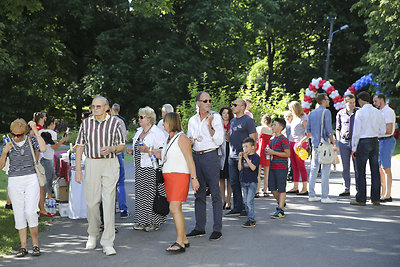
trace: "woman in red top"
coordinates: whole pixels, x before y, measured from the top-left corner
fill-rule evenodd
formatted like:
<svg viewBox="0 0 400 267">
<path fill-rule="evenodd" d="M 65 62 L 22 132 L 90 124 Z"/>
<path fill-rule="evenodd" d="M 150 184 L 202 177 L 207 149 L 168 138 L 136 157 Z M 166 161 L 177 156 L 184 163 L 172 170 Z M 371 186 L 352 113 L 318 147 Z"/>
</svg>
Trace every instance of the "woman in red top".
<svg viewBox="0 0 400 267">
<path fill-rule="evenodd" d="M 38 131 L 42 130 L 47 116 L 45 115 L 48 115 L 44 112 L 35 112 L 33 115 L 33 121 L 36 123 L 36 127 Z"/>
<path fill-rule="evenodd" d="M 230 122 L 234 117 L 232 110 L 228 107 L 223 107 L 219 112 L 223 120 L 224 124 L 224 128 L 226 143 L 226 152 L 224 166 L 223 168 L 220 172 L 220 188 L 223 205 L 223 209 L 225 209 L 229 210 L 231 207 L 231 201 L 232 189 L 230 183 L 228 169 L 229 169 L 228 165 L 229 151 L 229 134 Z M 227 182 L 227 198 L 225 198 L 225 179 Z"/>
<path fill-rule="evenodd" d="M 260 158 L 260 162 L 258 176 L 258 181 L 256 193 L 255 198 L 259 197 L 259 193 L 261 185 L 261 169 L 264 168 L 264 180 L 263 197 L 268 197 L 269 196 L 267 192 L 268 184 L 268 176 L 269 172 L 270 160 L 266 158 L 265 150 L 266 146 L 270 144 L 270 139 L 272 136 L 272 130 L 271 126 L 272 120 L 269 114 L 265 114 L 261 120 L 261 126 L 257 127 L 258 138 L 257 141 L 257 148 L 256 153 Z"/>
</svg>

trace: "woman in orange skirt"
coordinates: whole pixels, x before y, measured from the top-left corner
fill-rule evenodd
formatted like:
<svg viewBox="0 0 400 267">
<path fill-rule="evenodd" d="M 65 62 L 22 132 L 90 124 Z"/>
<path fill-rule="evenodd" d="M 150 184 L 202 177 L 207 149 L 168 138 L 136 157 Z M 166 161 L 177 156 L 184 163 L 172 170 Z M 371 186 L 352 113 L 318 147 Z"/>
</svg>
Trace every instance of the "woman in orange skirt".
<svg viewBox="0 0 400 267">
<path fill-rule="evenodd" d="M 182 201 L 186 201 L 190 182 L 195 193 L 196 193 L 199 187 L 199 183 L 197 179 L 196 171 L 192 155 L 191 144 L 187 136 L 182 133 L 181 122 L 178 114 L 174 112 L 171 113 L 167 113 L 164 118 L 164 129 L 168 132 L 169 136 L 160 154 L 163 162 L 163 172 L 166 195 L 170 205 L 169 204 L 170 211 L 173 217 L 177 235 L 176 241 L 166 249 L 167 252 L 176 253 L 185 252 L 186 248 L 190 246 L 185 233 L 185 225 L 184 216 L 182 210 Z"/>
</svg>

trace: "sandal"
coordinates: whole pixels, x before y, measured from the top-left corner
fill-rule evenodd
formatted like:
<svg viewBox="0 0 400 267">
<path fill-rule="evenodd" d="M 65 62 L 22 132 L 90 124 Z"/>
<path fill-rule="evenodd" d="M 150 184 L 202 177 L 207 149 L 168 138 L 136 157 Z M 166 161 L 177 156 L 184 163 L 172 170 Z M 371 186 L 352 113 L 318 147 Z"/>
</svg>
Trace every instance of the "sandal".
<svg viewBox="0 0 400 267">
<path fill-rule="evenodd" d="M 256 193 L 255 194 L 255 198 L 259 198 L 260 197 L 260 193 L 258 192 Z"/>
<path fill-rule="evenodd" d="M 32 256 L 40 256 L 41 255 L 40 248 L 37 246 L 33 246 L 32 252 Z"/>
<path fill-rule="evenodd" d="M 186 244 L 185 247 L 183 247 L 178 243 L 176 242 L 174 243 L 167 248 L 166 251 L 170 253 L 180 253 L 185 252 L 186 248 L 185 250 Z M 170 249 L 168 248 L 173 248 L 171 247 L 178 247 L 178 249 Z"/>
<path fill-rule="evenodd" d="M 228 205 L 227 205 L 225 209 L 228 210 L 232 209 L 231 208 L 231 204 L 230 204 Z"/>
<path fill-rule="evenodd" d="M 265 197 L 269 197 L 269 194 L 267 192 L 263 192 L 263 196 Z"/>
<path fill-rule="evenodd" d="M 23 257 L 27 255 L 28 254 L 28 250 L 27 252 L 26 248 L 20 248 L 16 255 L 16 257 Z"/>
</svg>

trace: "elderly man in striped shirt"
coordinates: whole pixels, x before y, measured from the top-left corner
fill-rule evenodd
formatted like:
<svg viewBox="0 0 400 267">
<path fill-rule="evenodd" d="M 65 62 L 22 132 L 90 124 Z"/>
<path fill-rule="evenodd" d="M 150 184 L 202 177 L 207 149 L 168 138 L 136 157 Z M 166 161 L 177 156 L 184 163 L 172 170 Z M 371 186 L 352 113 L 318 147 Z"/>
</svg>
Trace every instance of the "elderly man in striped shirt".
<svg viewBox="0 0 400 267">
<path fill-rule="evenodd" d="M 103 252 L 107 255 L 115 255 L 116 251 L 113 247 L 115 236 L 115 198 L 116 186 L 119 176 L 119 164 L 117 154 L 125 150 L 125 139 L 124 135 L 121 131 L 120 122 L 117 118 L 109 115 L 105 112 L 109 109 L 109 103 L 107 99 L 101 96 L 97 96 L 93 99 L 91 107 L 93 116 L 84 120 L 81 125 L 76 142 L 77 147 L 76 152 L 76 182 L 81 183 L 83 175 L 80 162 L 84 151 L 86 156 L 85 167 L 85 182 L 84 189 L 85 201 L 87 206 L 88 232 L 89 236 L 86 245 L 86 249 L 95 249 L 99 235 L 99 227 L 101 223 L 99 206 L 101 201 L 103 205 L 104 223 L 104 231 L 100 243 L 103 247 Z"/>
</svg>

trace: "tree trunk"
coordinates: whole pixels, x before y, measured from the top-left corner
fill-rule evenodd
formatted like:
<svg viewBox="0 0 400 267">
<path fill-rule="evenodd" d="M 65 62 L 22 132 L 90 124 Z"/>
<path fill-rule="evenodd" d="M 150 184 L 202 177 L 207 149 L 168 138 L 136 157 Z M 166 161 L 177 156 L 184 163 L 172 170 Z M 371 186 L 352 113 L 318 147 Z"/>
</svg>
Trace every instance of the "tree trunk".
<svg viewBox="0 0 400 267">
<path fill-rule="evenodd" d="M 268 98 L 271 93 L 272 87 L 272 83 L 273 79 L 272 79 L 274 68 L 274 59 L 275 51 L 274 38 L 272 37 L 267 37 L 267 59 L 268 69 L 266 73 L 266 80 L 265 87 L 266 97 Z"/>
</svg>

